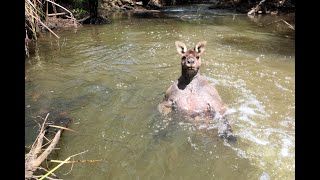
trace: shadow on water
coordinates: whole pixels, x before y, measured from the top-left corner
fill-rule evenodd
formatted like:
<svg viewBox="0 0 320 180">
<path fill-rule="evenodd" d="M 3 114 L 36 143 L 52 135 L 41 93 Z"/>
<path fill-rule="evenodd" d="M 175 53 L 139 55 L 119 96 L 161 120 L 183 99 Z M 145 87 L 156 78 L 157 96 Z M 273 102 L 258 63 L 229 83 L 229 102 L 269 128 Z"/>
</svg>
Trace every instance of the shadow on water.
<svg viewBox="0 0 320 180">
<path fill-rule="evenodd" d="M 25 127 L 27 132 L 25 139 L 25 144 L 28 146 L 32 144 L 35 138 L 38 134 L 38 124 L 42 124 L 47 114 L 49 114 L 48 118 L 46 122 L 53 125 L 65 127 L 69 127 L 70 123 L 74 123 L 74 116 L 69 112 L 75 111 L 80 108 L 84 108 L 88 103 L 89 99 L 93 98 L 89 95 L 79 96 L 75 98 L 68 98 L 70 99 L 62 98 L 58 98 L 50 99 L 45 95 L 35 92 L 30 95 L 26 94 L 27 102 L 33 101 L 34 106 L 26 105 L 26 112 L 25 116 L 29 117 L 31 118 L 26 119 L 25 123 Z M 48 128 L 46 134 L 49 139 L 57 130 L 56 128 Z M 31 100 L 27 99 L 31 96 Z"/>
</svg>

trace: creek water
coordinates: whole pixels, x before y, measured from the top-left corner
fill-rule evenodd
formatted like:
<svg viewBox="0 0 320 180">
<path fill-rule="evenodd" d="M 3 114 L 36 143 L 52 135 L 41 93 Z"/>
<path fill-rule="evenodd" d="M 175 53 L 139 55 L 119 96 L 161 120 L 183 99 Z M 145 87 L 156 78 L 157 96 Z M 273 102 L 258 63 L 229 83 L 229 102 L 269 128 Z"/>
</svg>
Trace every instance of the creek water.
<svg viewBox="0 0 320 180">
<path fill-rule="evenodd" d="M 70 160 L 103 160 L 98 162 L 91 162 L 65 164 L 54 173 L 64 179 L 233 179 L 253 179 L 257 180 L 278 179 L 295 179 L 295 32 L 279 19 L 286 18 L 281 16 L 262 16 L 251 18 L 246 15 L 220 10 L 206 10 L 205 6 L 186 6 L 165 9 L 163 12 L 150 14 L 116 13 L 109 15 L 113 23 L 104 25 L 85 25 L 75 30 L 57 30 L 60 40 L 48 33 L 39 38 L 36 48 L 36 52 L 26 59 L 25 64 L 26 81 L 25 86 L 25 146 L 31 145 L 37 134 L 37 122 L 43 121 L 38 116 L 44 117 L 49 112 L 48 120 L 63 117 L 72 119 L 68 127 L 78 132 L 65 131 L 56 149 L 52 155 L 52 159 L 63 160 L 72 155 L 81 152 L 88 151 Z M 162 118 L 157 109 L 157 104 L 163 99 L 165 90 L 180 76 L 180 55 L 176 52 L 175 43 L 178 39 L 191 47 L 201 40 L 206 40 L 207 44 L 202 60 L 201 73 L 215 86 L 224 102 L 228 104 L 230 117 L 234 133 L 238 138 L 237 143 L 231 144 L 220 139 L 213 134 L 197 130 L 190 125 Z"/>
</svg>

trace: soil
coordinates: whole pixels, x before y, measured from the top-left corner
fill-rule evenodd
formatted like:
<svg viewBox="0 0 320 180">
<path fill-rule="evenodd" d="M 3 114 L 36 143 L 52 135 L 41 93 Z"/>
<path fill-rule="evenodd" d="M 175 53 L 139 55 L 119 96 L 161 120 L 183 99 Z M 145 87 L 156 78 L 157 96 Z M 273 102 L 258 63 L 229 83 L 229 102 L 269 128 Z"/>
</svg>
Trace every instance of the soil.
<svg viewBox="0 0 320 180">
<path fill-rule="evenodd" d="M 80 24 L 76 22 L 72 19 L 67 19 L 56 17 L 48 17 L 46 23 L 47 27 L 51 29 L 51 30 L 55 29 L 66 28 L 76 28 L 80 26 Z"/>
</svg>

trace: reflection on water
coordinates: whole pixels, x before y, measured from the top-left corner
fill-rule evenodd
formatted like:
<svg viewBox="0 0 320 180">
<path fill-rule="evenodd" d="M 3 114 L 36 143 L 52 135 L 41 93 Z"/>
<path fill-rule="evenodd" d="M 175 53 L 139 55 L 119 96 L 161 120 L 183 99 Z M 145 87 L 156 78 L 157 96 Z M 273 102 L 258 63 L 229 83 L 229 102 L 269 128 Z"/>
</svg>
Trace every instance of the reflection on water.
<svg viewBox="0 0 320 180">
<path fill-rule="evenodd" d="M 294 31 L 288 28 L 277 31 L 269 27 L 262 27 L 244 15 L 235 15 L 229 12 L 219 11 L 207 13 L 200 11 L 190 11 L 189 15 L 202 12 L 198 19 L 183 19 L 178 9 L 159 14 L 153 18 L 138 18 L 124 14 L 113 14 L 113 23 L 108 25 L 94 26 L 85 26 L 75 31 L 58 31 L 59 41 L 48 33 L 39 39 L 38 52 L 26 60 L 26 93 L 25 100 L 26 145 L 31 144 L 36 136 L 36 121 L 41 121 L 37 116 L 45 117 L 46 113 L 50 112 L 49 120 L 62 117 L 73 119 L 68 127 L 80 133 L 65 132 L 59 144 L 59 150 L 55 151 L 53 158 L 63 160 L 71 155 L 87 150 L 87 153 L 79 155 L 74 159 L 102 159 L 102 162 L 74 164 L 70 173 L 71 164 L 65 164 L 55 173 L 64 179 L 248 179 L 294 179 L 295 170 L 295 74 L 294 70 L 295 60 Z M 206 40 L 208 44 L 202 59 L 203 63 L 201 71 L 217 89 L 223 100 L 228 104 L 234 132 L 239 138 L 237 144 L 229 144 L 219 139 L 210 131 L 197 130 L 189 124 L 178 122 L 175 118 L 163 119 L 157 111 L 157 105 L 162 99 L 165 91 L 171 83 L 180 76 L 180 57 L 176 52 L 174 41 L 184 41 L 188 47 L 193 46 L 200 40 Z"/>
</svg>

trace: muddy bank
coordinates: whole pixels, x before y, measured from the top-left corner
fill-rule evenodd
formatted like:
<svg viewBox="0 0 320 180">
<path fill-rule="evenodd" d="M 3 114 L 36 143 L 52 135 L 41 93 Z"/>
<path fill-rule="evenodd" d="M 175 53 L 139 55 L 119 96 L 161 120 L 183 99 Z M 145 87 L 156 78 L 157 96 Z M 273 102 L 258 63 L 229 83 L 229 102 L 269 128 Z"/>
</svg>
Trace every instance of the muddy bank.
<svg viewBox="0 0 320 180">
<path fill-rule="evenodd" d="M 47 27 L 51 29 L 51 30 L 65 28 L 76 28 L 80 26 L 80 24 L 74 19 L 67 19 L 55 17 L 48 17 L 46 23 Z"/>
<path fill-rule="evenodd" d="M 293 0 L 285 0 L 281 1 L 279 0 L 249 0 L 251 1 L 243 0 L 218 0 L 214 2 L 213 1 L 212 6 L 208 7 L 211 9 L 232 9 L 237 11 L 238 12 L 242 13 L 246 13 L 250 15 L 253 14 L 272 14 L 287 13 L 291 13 L 295 12 L 295 1 Z"/>
</svg>

